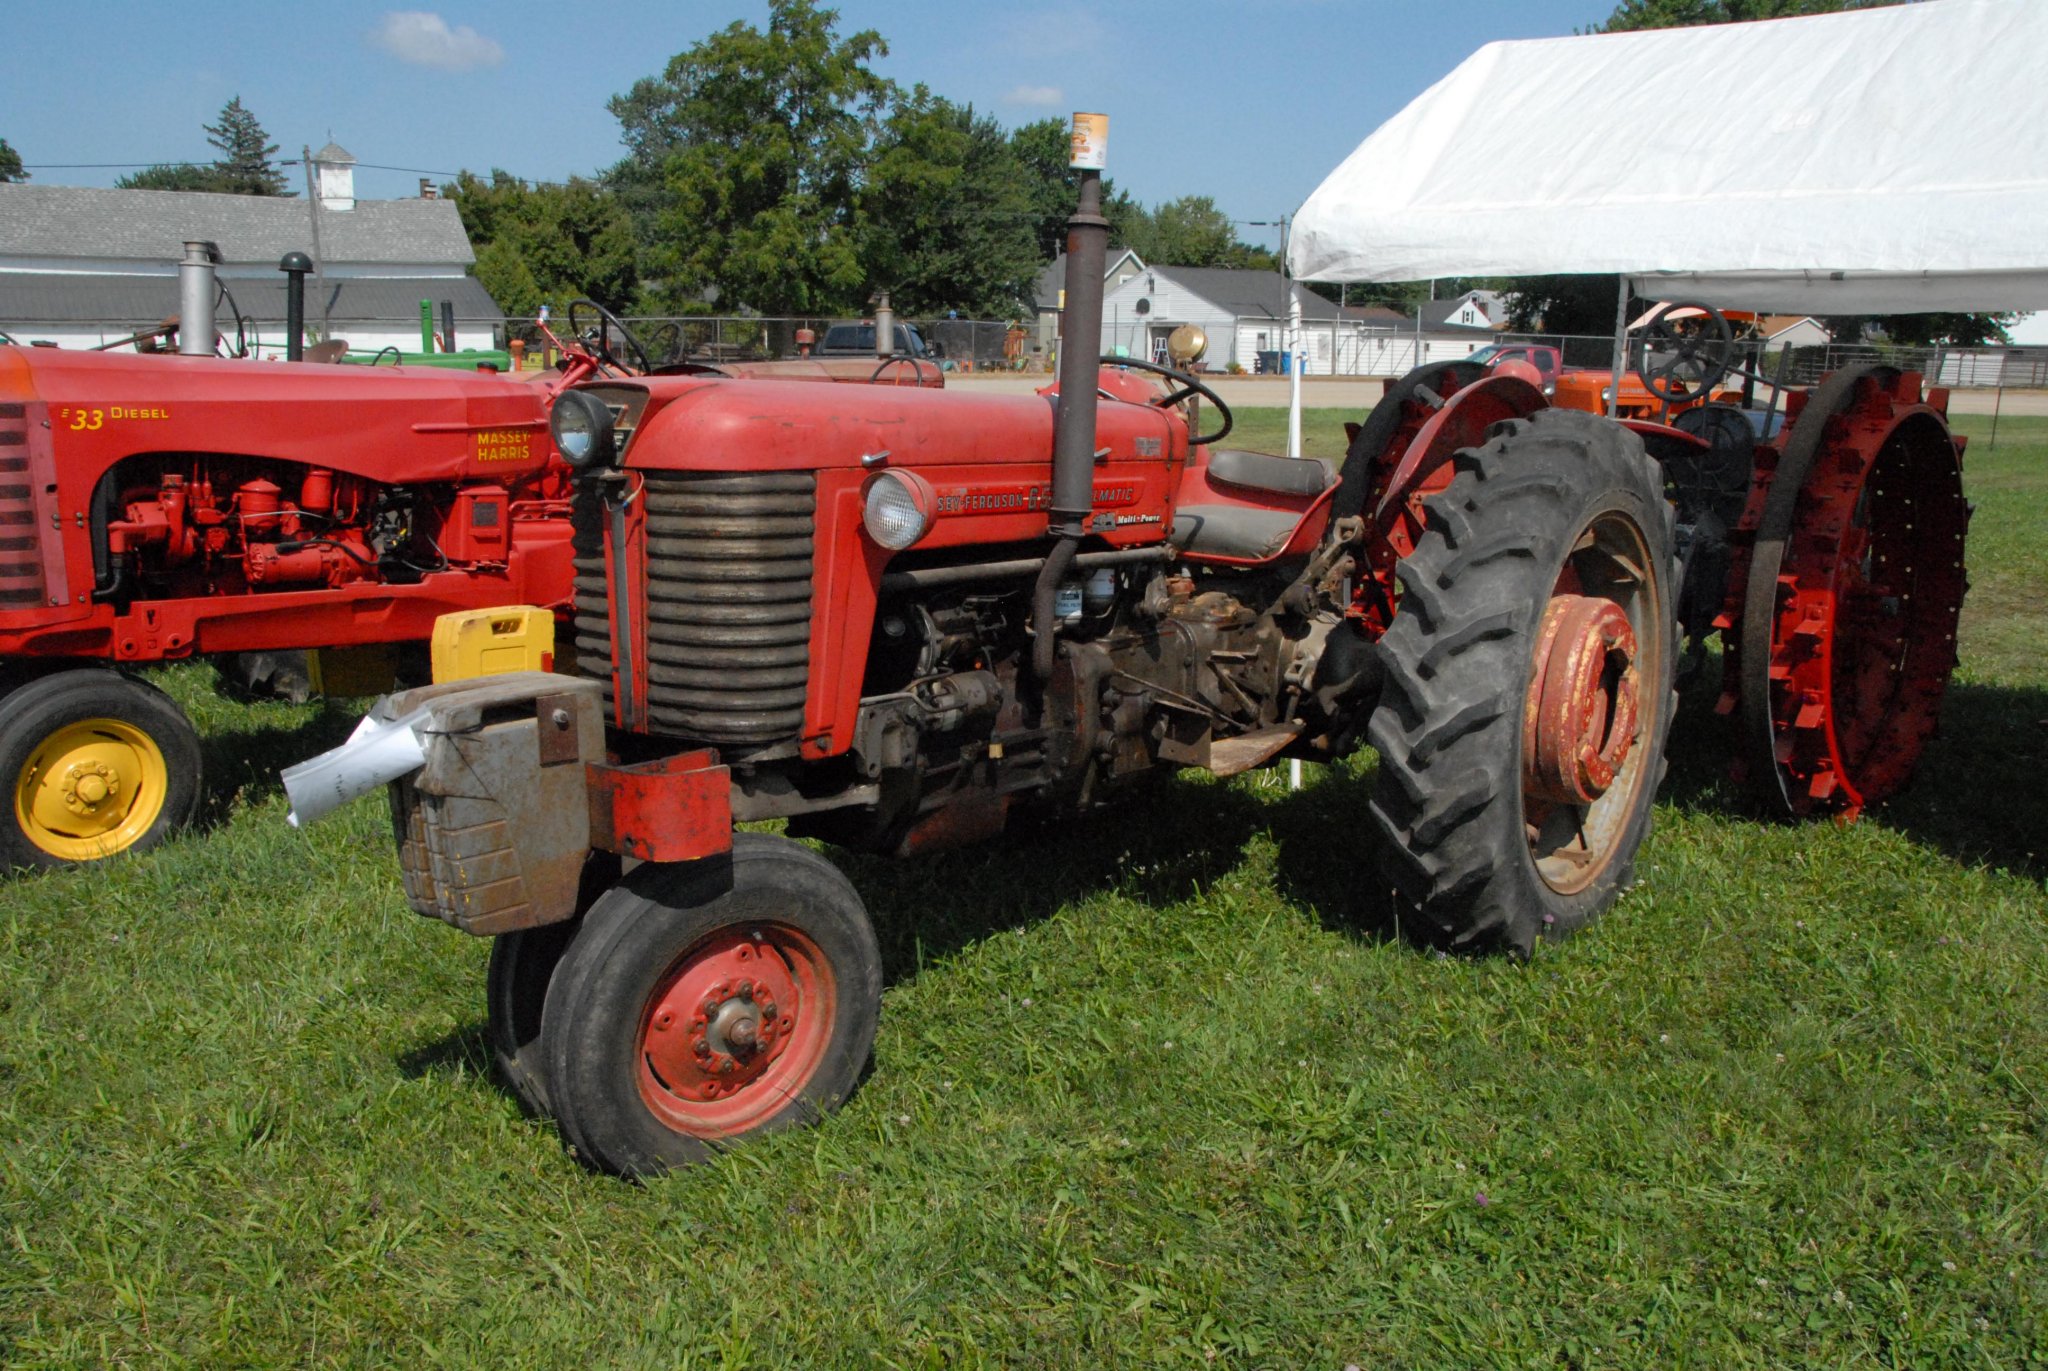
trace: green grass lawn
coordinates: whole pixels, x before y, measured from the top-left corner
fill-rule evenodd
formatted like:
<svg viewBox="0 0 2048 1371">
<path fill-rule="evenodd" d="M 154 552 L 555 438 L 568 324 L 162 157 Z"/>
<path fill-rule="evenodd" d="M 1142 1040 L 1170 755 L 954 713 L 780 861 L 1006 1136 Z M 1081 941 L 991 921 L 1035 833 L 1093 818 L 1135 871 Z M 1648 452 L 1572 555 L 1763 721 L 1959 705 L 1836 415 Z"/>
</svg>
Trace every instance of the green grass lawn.
<svg viewBox="0 0 2048 1371">
<path fill-rule="evenodd" d="M 1998 450 L 1970 453 L 1973 591 L 1944 727 L 1911 793 L 1853 828 L 1757 822 L 1721 777 L 1729 743 L 1702 699 L 1689 702 L 1639 883 L 1601 925 L 1525 964 L 1433 958 L 1393 940 L 1358 911 L 1370 754 L 1288 793 L 1282 775 L 1170 783 L 1146 801 L 1066 831 L 903 864 L 846 860 L 880 927 L 889 978 L 872 1078 L 834 1119 L 642 1187 L 587 1175 L 488 1078 L 482 1041 L 484 944 L 412 915 L 402 901 L 382 801 L 363 801 L 306 834 L 288 830 L 274 772 L 343 736 L 346 710 L 222 702 L 203 668 L 162 678 L 201 719 L 214 799 L 209 828 L 144 856 L 0 888 L 0 1365 L 938 1366 L 962 1364 L 1451 1367 L 2023 1366 L 2048 1364 L 2048 554 L 2048 421 L 2003 421 Z M 1247 413 L 1239 441 L 1278 448 L 1282 417 Z M 1341 451 L 1339 415 L 1311 413 L 1310 452 Z"/>
</svg>

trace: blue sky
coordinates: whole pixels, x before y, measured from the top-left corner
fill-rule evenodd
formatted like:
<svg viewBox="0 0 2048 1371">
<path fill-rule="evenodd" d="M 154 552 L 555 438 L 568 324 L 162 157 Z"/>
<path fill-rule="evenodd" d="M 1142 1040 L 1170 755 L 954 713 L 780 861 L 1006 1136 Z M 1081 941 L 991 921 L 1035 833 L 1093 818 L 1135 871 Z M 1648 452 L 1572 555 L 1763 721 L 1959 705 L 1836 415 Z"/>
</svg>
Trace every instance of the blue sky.
<svg viewBox="0 0 2048 1371">
<path fill-rule="evenodd" d="M 546 181 L 593 172 L 618 158 L 617 126 L 604 102 L 710 32 L 737 20 L 765 26 L 766 0 L 465 5 L 408 11 L 375 5 L 84 0 L 72 5 L 11 5 L 6 45 L 16 56 L 0 89 L 0 130 L 43 184 L 110 185 L 124 168 L 37 165 L 211 160 L 202 127 L 237 93 L 288 157 L 333 138 L 364 163 L 420 171 L 359 170 L 358 193 L 373 198 L 414 195 L 419 174 L 498 168 Z M 1271 220 L 1291 211 L 1369 131 L 1489 39 L 1564 35 L 1606 17 L 1613 0 L 1179 0 L 1115 0 L 1094 5 L 1026 0 L 848 0 L 839 6 L 841 33 L 874 27 L 891 46 L 881 72 L 991 113 L 1007 126 L 1083 108 L 1111 114 L 1110 175 L 1145 203 L 1204 193 L 1240 221 Z M 1272 232 L 1246 226 L 1246 239 L 1274 243 Z"/>
</svg>

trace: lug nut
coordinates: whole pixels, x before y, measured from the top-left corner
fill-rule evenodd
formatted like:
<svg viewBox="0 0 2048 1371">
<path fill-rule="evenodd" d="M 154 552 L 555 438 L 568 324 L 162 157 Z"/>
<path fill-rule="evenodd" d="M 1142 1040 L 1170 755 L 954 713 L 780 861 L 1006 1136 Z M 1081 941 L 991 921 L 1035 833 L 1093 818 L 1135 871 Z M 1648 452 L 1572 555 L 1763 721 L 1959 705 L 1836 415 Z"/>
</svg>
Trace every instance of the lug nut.
<svg viewBox="0 0 2048 1371">
<path fill-rule="evenodd" d="M 702 1058 L 707 1057 L 711 1054 L 708 1042 L 704 1037 L 700 1036 L 693 1040 L 692 1049 L 695 1056 Z"/>
</svg>

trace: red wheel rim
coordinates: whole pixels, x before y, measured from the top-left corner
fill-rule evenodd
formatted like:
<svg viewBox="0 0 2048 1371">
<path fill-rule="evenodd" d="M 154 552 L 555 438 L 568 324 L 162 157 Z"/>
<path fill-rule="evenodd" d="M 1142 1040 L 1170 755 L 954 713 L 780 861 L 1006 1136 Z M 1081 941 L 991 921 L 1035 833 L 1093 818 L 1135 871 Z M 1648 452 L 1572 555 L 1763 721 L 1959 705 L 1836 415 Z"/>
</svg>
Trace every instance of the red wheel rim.
<svg viewBox="0 0 2048 1371">
<path fill-rule="evenodd" d="M 1626 834 L 1641 791 L 1656 781 L 1655 744 L 1666 704 L 1653 684 L 1664 679 L 1663 602 L 1647 538 L 1629 515 L 1612 510 L 1596 516 L 1575 540 L 1556 579 L 1539 626 L 1523 708 L 1520 776 L 1524 824 L 1531 859 L 1542 882 L 1561 895 L 1590 887 L 1625 849 Z"/>
<path fill-rule="evenodd" d="M 639 1017 L 637 1078 L 642 1099 L 657 1118 L 674 1130 L 700 1138 L 732 1137 L 758 1127 L 783 1110 L 802 1092 L 824 1057 L 835 1016 L 836 984 L 829 962 L 811 937 L 787 925 L 764 923 L 732 926 L 705 937 L 686 951 L 662 974 Z"/>
</svg>

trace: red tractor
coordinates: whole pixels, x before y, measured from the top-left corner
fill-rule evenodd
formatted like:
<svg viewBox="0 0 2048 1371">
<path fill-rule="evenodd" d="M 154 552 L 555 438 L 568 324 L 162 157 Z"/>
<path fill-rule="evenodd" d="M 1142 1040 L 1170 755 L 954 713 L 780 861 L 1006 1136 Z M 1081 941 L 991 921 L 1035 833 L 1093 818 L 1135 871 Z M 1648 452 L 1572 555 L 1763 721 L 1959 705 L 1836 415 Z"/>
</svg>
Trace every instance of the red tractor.
<svg viewBox="0 0 2048 1371">
<path fill-rule="evenodd" d="M 938 368 L 912 359 L 666 366 L 607 310 L 583 300 L 570 306 L 562 369 L 529 381 L 433 368 L 266 364 L 198 356 L 0 347 L 0 774 L 7 812 L 0 819 L 0 870 L 82 862 L 150 846 L 192 817 L 201 801 L 200 742 L 176 704 L 126 669 L 180 659 L 318 651 L 332 693 L 371 693 L 391 687 L 393 645 L 423 646 L 442 614 L 521 603 L 566 613 L 571 605 L 570 480 L 547 438 L 547 406 L 554 392 L 583 378 L 658 372 L 941 387 Z M 213 294 L 209 275 L 190 297 L 201 305 Z"/>
<path fill-rule="evenodd" d="M 1718 709 L 1739 717 L 1740 741 L 1733 768 L 1774 809 L 1796 815 L 1826 813 L 1847 820 L 1902 788 L 1936 726 L 1939 704 L 1956 661 L 1956 631 L 1966 582 L 1962 556 L 1970 509 L 1962 494 L 1960 461 L 1966 442 L 1946 428 L 1947 390 L 1925 391 L 1919 375 L 1872 364 L 1837 372 L 1812 391 L 1789 389 L 1764 374 L 1757 343 L 1745 348 L 1721 313 L 1706 305 L 1661 306 L 1637 331 L 1629 383 L 1659 414 L 1626 421 L 1658 461 L 1677 516 L 1678 545 L 1685 569 L 1679 617 L 1691 644 L 1680 675 L 1701 664 L 1705 639 L 1721 634 L 1724 682 Z M 1559 386 L 1555 404 L 1591 404 L 1592 395 Z"/>
<path fill-rule="evenodd" d="M 519 602 L 551 606 L 566 601 L 569 570 L 568 482 L 548 443 L 542 390 L 493 377 L 421 368 L 366 368 L 0 347 L 0 780 L 7 785 L 0 868 L 63 865 L 148 846 L 191 818 L 200 802 L 200 744 L 189 722 L 167 696 L 122 669 L 207 655 L 423 642 L 442 613 Z"/>
<path fill-rule="evenodd" d="M 506 1078 L 595 1168 L 637 1175 L 692 1161 L 743 1135 L 817 1118 L 853 1090 L 877 1028 L 881 966 L 861 897 L 831 863 L 787 837 L 733 831 L 740 821 L 786 819 L 789 835 L 906 856 L 994 836 L 1022 815 L 1096 810 L 1162 767 L 1234 774 L 1287 757 L 1329 762 L 1370 741 L 1380 759 L 1361 880 L 1384 891 L 1416 937 L 1447 948 L 1521 951 L 1587 923 L 1614 902 L 1647 830 L 1674 707 L 1684 520 L 1716 448 L 1706 439 L 1657 436 L 1664 465 L 1629 426 L 1549 407 L 1539 386 L 1518 375 L 1430 367 L 1400 381 L 1357 431 L 1342 467 L 1224 448 L 1230 413 L 1195 374 L 1065 349 L 1057 389 L 1037 398 L 677 376 L 592 381 L 559 395 L 549 421 L 573 481 L 576 675 L 518 673 L 444 682 L 379 701 L 373 720 L 414 730 L 424 766 L 393 765 L 392 805 L 408 899 L 418 911 L 495 940 L 487 986 L 492 1045 Z M 1956 453 L 1937 413 L 1882 376 L 1823 389 L 1793 426 L 1747 562 L 1770 623 L 1767 685 L 1771 767 L 1815 795 L 1807 706 L 1864 687 L 1875 657 L 1827 666 L 1829 620 L 1812 620 L 1799 579 L 1774 600 L 1765 547 L 1782 492 L 1824 487 L 1837 587 L 1855 586 L 1854 616 L 1891 614 L 1911 637 L 1925 618 L 1889 565 L 1900 544 L 1847 532 L 1948 481 Z M 1098 335 L 1105 226 L 1089 173 L 1069 236 L 1068 337 Z M 1835 439 L 1846 426 L 1872 460 L 1852 465 Z M 1839 744 L 1860 756 L 1892 740 L 1880 730 Z"/>
<path fill-rule="evenodd" d="M 569 480 L 546 435 L 547 387 L 486 375 L 417 367 L 372 368 L 0 346 L 0 784 L 0 870 L 82 862 L 152 845 L 194 815 L 201 798 L 201 748 L 190 722 L 167 696 L 126 669 L 197 657 L 325 649 L 332 681 L 353 649 L 384 656 L 381 689 L 390 688 L 389 645 L 426 642 L 439 615 L 520 602 L 567 610 L 570 594 Z M 577 348 L 561 381 L 619 364 L 602 342 L 608 317 L 595 311 L 598 355 Z"/>
</svg>

